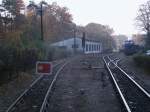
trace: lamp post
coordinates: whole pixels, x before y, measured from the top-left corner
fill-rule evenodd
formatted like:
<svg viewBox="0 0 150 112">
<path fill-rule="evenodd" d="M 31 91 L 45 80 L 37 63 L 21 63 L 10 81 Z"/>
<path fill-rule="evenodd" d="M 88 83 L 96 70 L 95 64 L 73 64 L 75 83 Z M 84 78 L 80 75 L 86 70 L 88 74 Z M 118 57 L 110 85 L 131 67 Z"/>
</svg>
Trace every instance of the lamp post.
<svg viewBox="0 0 150 112">
<path fill-rule="evenodd" d="M 33 7 L 37 9 L 37 13 L 39 14 L 40 12 L 41 22 L 41 40 L 43 41 L 44 40 L 44 36 L 43 23 L 43 5 L 47 5 L 47 3 L 43 0 L 40 2 L 40 6 L 36 5 L 33 1 L 30 1 L 30 5 L 27 6 L 28 8 Z"/>
<path fill-rule="evenodd" d="M 42 1 L 40 5 L 41 9 L 41 39 L 43 42 L 44 38 L 44 36 L 43 33 L 44 35 L 43 30 L 43 6 Z"/>
</svg>

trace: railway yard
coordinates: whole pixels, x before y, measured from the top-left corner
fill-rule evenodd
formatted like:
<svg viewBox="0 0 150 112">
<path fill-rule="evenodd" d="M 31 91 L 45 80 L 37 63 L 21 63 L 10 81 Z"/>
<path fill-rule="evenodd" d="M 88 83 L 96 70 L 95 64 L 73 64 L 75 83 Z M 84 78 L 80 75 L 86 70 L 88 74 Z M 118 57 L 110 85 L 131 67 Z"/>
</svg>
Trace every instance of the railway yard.
<svg viewBox="0 0 150 112">
<path fill-rule="evenodd" d="M 60 112 L 150 112 L 150 87 L 148 79 L 150 79 L 150 77 L 146 75 L 140 75 L 136 72 L 132 73 L 135 68 L 131 69 L 129 64 L 129 66 L 125 66 L 127 63 L 127 61 L 121 61 L 126 59 L 126 57 L 121 55 L 115 54 L 104 55 L 100 54 L 94 54 L 90 55 L 84 55 L 66 59 L 55 62 L 53 62 L 53 73 L 50 75 L 35 76 L 37 77 L 31 82 L 27 82 L 31 84 L 26 86 L 25 92 L 16 93 L 16 96 L 10 100 L 2 101 L 7 99 L 2 99 L 0 94 L 0 107 L 0 112 Z"/>
<path fill-rule="evenodd" d="M 87 0 L 22 0 L 0 0 L 0 112 L 150 112 L 150 0 L 113 0 L 95 0 L 93 1 Z"/>
</svg>

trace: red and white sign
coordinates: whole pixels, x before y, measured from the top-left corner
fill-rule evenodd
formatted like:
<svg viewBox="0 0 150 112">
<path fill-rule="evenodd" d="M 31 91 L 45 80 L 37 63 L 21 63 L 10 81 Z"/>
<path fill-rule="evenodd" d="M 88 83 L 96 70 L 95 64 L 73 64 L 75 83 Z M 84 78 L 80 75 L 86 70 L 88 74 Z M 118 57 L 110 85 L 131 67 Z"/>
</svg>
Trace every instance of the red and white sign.
<svg viewBox="0 0 150 112">
<path fill-rule="evenodd" d="M 36 64 L 36 72 L 37 74 L 50 75 L 52 72 L 53 66 L 52 68 L 52 63 L 50 62 L 46 62 L 38 61 Z"/>
</svg>

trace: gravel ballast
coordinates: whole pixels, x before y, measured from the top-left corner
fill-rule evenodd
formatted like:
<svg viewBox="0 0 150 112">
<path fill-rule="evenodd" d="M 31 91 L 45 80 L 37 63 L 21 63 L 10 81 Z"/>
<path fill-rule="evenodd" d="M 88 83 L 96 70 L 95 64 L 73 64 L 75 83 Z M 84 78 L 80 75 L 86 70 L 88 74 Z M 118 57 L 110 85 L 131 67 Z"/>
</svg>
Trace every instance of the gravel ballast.
<svg viewBox="0 0 150 112">
<path fill-rule="evenodd" d="M 8 83 L 1 86 L 0 87 L 0 112 L 5 112 L 7 109 L 12 103 L 14 101 L 20 96 L 20 94 L 24 92 L 26 88 L 28 88 L 31 83 L 39 77 L 39 76 L 32 73 L 31 74 L 27 73 L 20 73 L 19 77 L 16 79 Z"/>
<path fill-rule="evenodd" d="M 50 99 L 50 104 L 49 111 L 54 112 L 121 112 L 120 104 L 118 103 L 118 99 L 117 99 L 111 83 L 108 77 L 108 76 L 107 72 L 103 69 L 103 64 L 102 57 L 85 56 L 87 57 L 81 57 L 77 59 L 76 59 L 66 66 L 62 72 L 60 73 L 54 90 Z M 91 68 L 91 64 L 93 68 L 92 70 Z"/>
<path fill-rule="evenodd" d="M 143 69 L 139 67 L 135 64 L 133 60 L 133 56 L 127 56 L 123 54 L 125 53 L 115 53 L 111 55 L 113 59 L 114 58 L 120 58 L 120 60 L 118 64 L 121 68 L 127 72 L 128 74 L 129 75 L 135 80 L 144 88 L 149 92 L 150 92 L 150 74 Z"/>
</svg>

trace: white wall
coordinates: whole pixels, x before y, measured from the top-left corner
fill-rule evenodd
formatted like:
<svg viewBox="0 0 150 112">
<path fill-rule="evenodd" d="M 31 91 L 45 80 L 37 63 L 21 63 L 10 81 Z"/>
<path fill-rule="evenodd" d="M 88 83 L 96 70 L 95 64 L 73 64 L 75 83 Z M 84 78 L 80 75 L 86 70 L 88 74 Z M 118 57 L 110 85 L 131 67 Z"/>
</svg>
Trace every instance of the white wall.
<svg viewBox="0 0 150 112">
<path fill-rule="evenodd" d="M 102 44 L 99 42 L 89 41 L 89 40 L 84 44 L 86 44 L 84 52 L 87 54 L 90 53 L 101 53 L 102 49 Z M 57 42 L 51 45 L 51 46 L 62 47 L 66 47 L 67 50 L 72 51 L 75 49 L 71 46 L 75 45 L 74 44 L 74 38 L 72 38 L 70 39 L 65 40 L 58 42 Z M 83 51 L 82 44 L 82 39 L 80 38 L 75 38 L 76 45 L 78 45 L 78 48 L 76 48 L 77 51 Z M 92 48 L 89 48 L 90 47 Z"/>
<path fill-rule="evenodd" d="M 51 45 L 54 46 L 63 47 L 64 45 L 67 49 L 68 50 L 73 51 L 74 48 L 72 47 L 74 44 L 74 40 L 77 46 L 78 44 L 78 48 L 76 48 L 77 50 L 82 51 L 82 39 L 78 38 L 75 38 L 75 41 L 74 38 L 72 38 L 70 39 L 65 40 L 58 42 L 57 42 Z"/>
<path fill-rule="evenodd" d="M 85 52 L 86 54 L 91 53 L 101 53 L 102 49 L 102 46 L 100 42 L 95 42 L 87 41 L 86 43 Z"/>
</svg>

